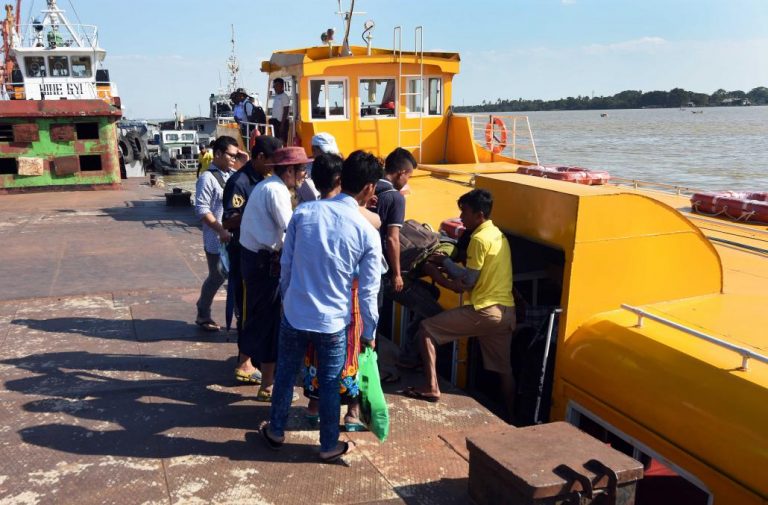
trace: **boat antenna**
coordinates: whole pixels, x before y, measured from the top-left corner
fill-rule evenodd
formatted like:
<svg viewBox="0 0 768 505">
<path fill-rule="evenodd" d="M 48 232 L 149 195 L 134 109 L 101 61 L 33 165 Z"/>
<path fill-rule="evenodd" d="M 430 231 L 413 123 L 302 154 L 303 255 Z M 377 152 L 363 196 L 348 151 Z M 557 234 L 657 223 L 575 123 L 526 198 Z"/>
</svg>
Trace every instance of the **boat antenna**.
<svg viewBox="0 0 768 505">
<path fill-rule="evenodd" d="M 236 56 L 235 47 L 235 38 L 234 25 L 231 25 L 231 40 L 232 50 L 227 62 L 227 67 L 229 71 L 228 94 L 233 93 L 237 88 L 238 80 L 239 64 Z"/>
<path fill-rule="evenodd" d="M 349 45 L 349 35 L 351 26 L 352 16 L 356 14 L 361 15 L 366 13 L 364 12 L 354 13 L 355 0 L 351 0 L 349 11 L 344 11 L 342 4 L 344 0 L 338 0 L 339 11 L 337 13 L 342 17 L 345 27 L 343 42 L 340 54 L 342 56 L 351 56 L 352 52 Z"/>
</svg>

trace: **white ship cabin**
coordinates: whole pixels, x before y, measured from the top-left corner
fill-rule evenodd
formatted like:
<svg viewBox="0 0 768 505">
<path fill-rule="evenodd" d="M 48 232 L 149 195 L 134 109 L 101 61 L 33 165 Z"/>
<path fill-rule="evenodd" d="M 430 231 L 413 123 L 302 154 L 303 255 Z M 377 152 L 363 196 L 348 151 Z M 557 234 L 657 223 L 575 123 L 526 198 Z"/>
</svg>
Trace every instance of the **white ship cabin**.
<svg viewBox="0 0 768 505">
<path fill-rule="evenodd" d="M 70 24 L 56 5 L 56 0 L 47 0 L 48 8 L 42 11 L 43 19 L 35 19 L 31 25 L 20 25 L 19 30 L 14 33 L 9 53 L 17 65 L 11 77 L 13 91 L 9 98 L 31 100 L 102 99 L 116 106 L 120 105 L 116 88 L 110 81 L 108 71 L 99 67 L 107 52 L 99 47 L 97 26 Z"/>
</svg>

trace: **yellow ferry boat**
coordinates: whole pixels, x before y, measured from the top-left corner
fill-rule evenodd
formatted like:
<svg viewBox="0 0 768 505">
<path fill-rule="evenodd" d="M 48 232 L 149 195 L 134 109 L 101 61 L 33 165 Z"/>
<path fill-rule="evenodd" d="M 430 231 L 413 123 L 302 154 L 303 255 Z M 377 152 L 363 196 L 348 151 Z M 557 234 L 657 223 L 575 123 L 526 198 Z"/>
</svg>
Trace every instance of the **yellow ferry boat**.
<svg viewBox="0 0 768 505">
<path fill-rule="evenodd" d="M 456 199 L 471 186 L 489 189 L 496 199 L 492 219 L 508 235 L 513 251 L 515 285 L 533 306 L 558 306 L 562 311 L 551 353 L 555 355 L 548 421 L 567 420 L 644 463 L 647 472 L 639 494 L 639 503 L 679 503 L 756 504 L 768 502 L 768 332 L 766 284 L 768 277 L 768 228 L 693 215 L 687 197 L 689 189 L 613 178 L 611 185 L 589 186 L 514 173 L 521 167 L 539 163 L 527 118 L 519 116 L 476 117 L 452 114 L 452 82 L 460 67 L 459 53 L 423 51 L 422 28 L 414 30 L 414 51 L 402 50 L 402 28 L 396 27 L 392 49 L 327 45 L 275 52 L 261 67 L 270 79 L 283 78 L 292 97 L 291 140 L 308 148 L 310 136 L 323 131 L 334 135 L 342 152 L 364 149 L 383 156 L 399 145 L 412 150 L 420 164 L 409 185 L 406 216 L 437 226 L 445 219 L 457 217 Z M 465 343 L 453 351 L 451 379 L 463 387 L 477 379 L 477 354 Z M 450 292 L 440 299 L 446 307 L 459 302 Z"/>
</svg>

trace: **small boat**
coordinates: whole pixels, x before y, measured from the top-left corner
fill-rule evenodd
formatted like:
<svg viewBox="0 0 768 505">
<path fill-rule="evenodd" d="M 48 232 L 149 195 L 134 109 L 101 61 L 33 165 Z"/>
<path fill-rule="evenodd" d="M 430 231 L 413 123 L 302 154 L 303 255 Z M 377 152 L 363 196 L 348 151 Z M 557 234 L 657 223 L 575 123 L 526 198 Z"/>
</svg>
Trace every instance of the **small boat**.
<svg viewBox="0 0 768 505">
<path fill-rule="evenodd" d="M 531 165 L 518 168 L 517 173 L 558 180 L 588 185 L 602 185 L 607 183 L 610 179 L 610 174 L 605 171 L 590 170 L 585 168 L 573 166 L 532 165 Z"/>
<path fill-rule="evenodd" d="M 768 192 L 742 192 L 724 191 L 709 193 L 694 193 L 691 197 L 692 210 L 697 213 L 712 216 L 722 216 L 736 221 L 768 223 Z"/>
<path fill-rule="evenodd" d="M 604 117 L 608 117 L 608 114 L 606 113 L 601 113 L 600 116 L 601 117 L 606 118 Z"/>
</svg>

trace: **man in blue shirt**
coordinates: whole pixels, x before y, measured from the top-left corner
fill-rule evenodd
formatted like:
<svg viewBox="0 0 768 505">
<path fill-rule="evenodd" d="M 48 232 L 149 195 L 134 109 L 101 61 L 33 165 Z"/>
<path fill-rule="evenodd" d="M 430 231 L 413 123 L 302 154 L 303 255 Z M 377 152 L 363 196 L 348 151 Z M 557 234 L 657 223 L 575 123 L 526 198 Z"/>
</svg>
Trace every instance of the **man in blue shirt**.
<svg viewBox="0 0 768 505">
<path fill-rule="evenodd" d="M 233 301 L 228 300 L 228 304 L 232 301 L 237 322 L 238 344 L 238 364 L 235 370 L 235 379 L 240 382 L 257 384 L 261 382 L 261 374 L 252 363 L 250 358 L 253 354 L 252 343 L 245 341 L 242 330 L 243 282 L 240 266 L 241 248 L 239 243 L 241 218 L 251 192 L 256 185 L 263 180 L 271 169 L 265 164 L 271 162 L 273 153 L 282 146 L 282 142 L 277 138 L 269 136 L 260 136 L 255 139 L 250 161 L 230 177 L 225 186 L 223 196 L 224 211 L 222 225 L 233 234 L 227 246 L 229 258 L 229 271 L 228 282 L 232 287 Z"/>
<path fill-rule="evenodd" d="M 377 298 L 381 272 L 381 243 L 376 231 L 358 211 L 373 195 L 376 182 L 382 175 L 381 163 L 371 154 L 356 150 L 343 164 L 341 179 L 342 193 L 332 199 L 304 203 L 296 209 L 287 229 L 281 260 L 280 290 L 283 296 L 284 315 L 278 342 L 278 359 L 269 423 L 263 423 L 260 430 L 267 445 L 276 450 L 284 443 L 284 432 L 291 402 L 295 379 L 310 339 L 317 351 L 319 365 L 317 373 L 320 390 L 320 459 L 327 462 L 338 460 L 352 448 L 348 442 L 339 443 L 340 396 L 338 383 L 346 355 L 346 331 L 350 317 L 350 295 L 354 278 L 358 277 L 359 287 L 358 297 L 363 325 L 361 343 L 373 347 L 378 316 Z"/>
</svg>

